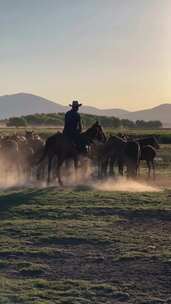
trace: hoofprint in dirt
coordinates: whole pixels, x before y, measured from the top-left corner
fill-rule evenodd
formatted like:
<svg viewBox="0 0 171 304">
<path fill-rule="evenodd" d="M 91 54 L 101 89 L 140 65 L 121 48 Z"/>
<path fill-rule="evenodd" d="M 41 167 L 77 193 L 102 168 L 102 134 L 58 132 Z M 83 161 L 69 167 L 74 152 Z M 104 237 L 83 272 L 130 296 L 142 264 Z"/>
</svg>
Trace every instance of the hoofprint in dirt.
<svg viewBox="0 0 171 304">
<path fill-rule="evenodd" d="M 84 187 L 78 186 L 73 189 L 61 189 L 54 187 L 42 189 L 4 190 L 0 195 L 0 213 L 1 217 L 0 226 L 0 303 L 39 303 L 74 303 L 152 303 L 170 303 L 171 295 L 170 283 L 171 279 L 171 191 L 167 190 L 159 192 L 148 192 L 142 193 L 89 191 Z"/>
</svg>

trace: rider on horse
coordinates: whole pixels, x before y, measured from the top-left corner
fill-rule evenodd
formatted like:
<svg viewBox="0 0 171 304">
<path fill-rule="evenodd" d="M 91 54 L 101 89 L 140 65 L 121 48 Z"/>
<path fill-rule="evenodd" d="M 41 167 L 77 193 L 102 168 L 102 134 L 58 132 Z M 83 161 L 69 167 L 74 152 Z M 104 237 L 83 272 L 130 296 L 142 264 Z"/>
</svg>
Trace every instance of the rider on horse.
<svg viewBox="0 0 171 304">
<path fill-rule="evenodd" d="M 78 112 L 81 105 L 78 101 L 74 100 L 69 106 L 71 107 L 71 110 L 66 113 L 65 116 L 65 121 L 63 133 L 64 135 L 65 136 L 78 147 L 80 146 L 80 134 L 82 130 L 82 127 L 80 115 Z"/>
</svg>

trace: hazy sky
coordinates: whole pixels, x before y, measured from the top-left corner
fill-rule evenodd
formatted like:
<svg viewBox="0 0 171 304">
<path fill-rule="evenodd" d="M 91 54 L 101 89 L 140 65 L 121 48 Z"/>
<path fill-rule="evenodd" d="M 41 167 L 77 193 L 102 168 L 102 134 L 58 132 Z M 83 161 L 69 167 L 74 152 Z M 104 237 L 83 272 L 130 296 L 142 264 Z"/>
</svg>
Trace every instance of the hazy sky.
<svg viewBox="0 0 171 304">
<path fill-rule="evenodd" d="M 22 92 L 28 92 L 45 97 L 63 104 L 68 104 L 72 99 L 77 98 L 83 103 L 103 108 L 112 107 L 119 107 L 129 109 L 137 109 L 149 107 L 165 102 L 171 102 L 171 0 L 0 0 L 0 95 Z"/>
</svg>

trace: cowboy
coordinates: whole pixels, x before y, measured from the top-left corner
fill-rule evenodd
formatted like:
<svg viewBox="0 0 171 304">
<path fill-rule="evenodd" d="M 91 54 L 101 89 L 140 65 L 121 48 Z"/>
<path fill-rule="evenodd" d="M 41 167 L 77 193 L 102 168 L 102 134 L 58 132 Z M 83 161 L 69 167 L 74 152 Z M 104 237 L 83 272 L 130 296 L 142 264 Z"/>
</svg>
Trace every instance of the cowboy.
<svg viewBox="0 0 171 304">
<path fill-rule="evenodd" d="M 79 111 L 79 107 L 83 105 L 76 100 L 75 100 L 69 105 L 71 108 L 71 110 L 66 113 L 65 116 L 65 121 L 63 133 L 65 136 L 73 142 L 77 144 L 79 143 L 79 137 L 82 130 L 82 127 L 80 115 L 78 112 Z"/>
</svg>

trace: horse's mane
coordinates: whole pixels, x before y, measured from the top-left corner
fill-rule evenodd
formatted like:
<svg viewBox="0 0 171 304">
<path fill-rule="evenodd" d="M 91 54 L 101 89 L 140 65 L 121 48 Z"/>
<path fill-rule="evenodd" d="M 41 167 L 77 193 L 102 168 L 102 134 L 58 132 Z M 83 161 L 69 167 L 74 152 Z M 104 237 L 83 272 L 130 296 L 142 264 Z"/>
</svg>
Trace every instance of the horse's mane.
<svg viewBox="0 0 171 304">
<path fill-rule="evenodd" d="M 94 131 L 94 128 L 97 127 L 96 124 L 94 124 L 86 130 L 81 133 L 81 135 L 87 135 L 93 131 Z"/>
<path fill-rule="evenodd" d="M 126 143 L 127 141 L 124 139 L 116 135 L 112 135 L 108 138 L 107 142 L 112 142 L 113 141 L 121 143 L 122 141 L 122 143 Z"/>
<path fill-rule="evenodd" d="M 157 141 L 157 140 L 156 136 L 152 135 L 150 135 L 148 136 L 136 138 L 136 140 L 148 140 L 153 139 Z"/>
</svg>

